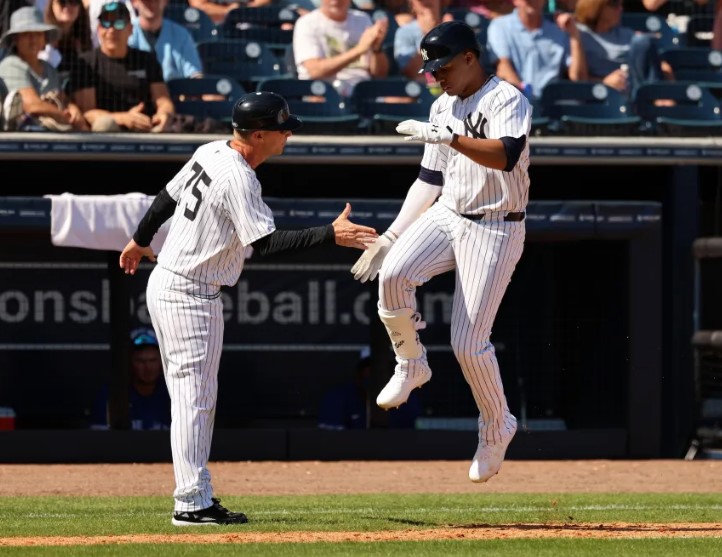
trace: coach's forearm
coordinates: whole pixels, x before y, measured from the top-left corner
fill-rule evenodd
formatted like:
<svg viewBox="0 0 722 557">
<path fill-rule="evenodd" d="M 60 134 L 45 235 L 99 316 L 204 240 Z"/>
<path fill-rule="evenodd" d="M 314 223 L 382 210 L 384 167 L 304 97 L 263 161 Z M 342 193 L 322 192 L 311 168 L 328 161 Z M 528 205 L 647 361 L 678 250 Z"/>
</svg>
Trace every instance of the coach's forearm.
<svg viewBox="0 0 722 557">
<path fill-rule="evenodd" d="M 144 216 L 141 220 L 135 233 L 132 238 L 139 246 L 144 247 L 148 246 L 159 229 L 173 214 L 175 210 L 176 203 L 164 187 L 155 198 Z"/>
<path fill-rule="evenodd" d="M 298 230 L 275 230 L 270 234 L 252 243 L 252 247 L 262 256 L 268 255 L 294 249 L 302 249 L 323 244 L 331 244 L 335 243 L 335 236 L 333 225 L 329 224 L 324 226 L 314 227 Z"/>
</svg>

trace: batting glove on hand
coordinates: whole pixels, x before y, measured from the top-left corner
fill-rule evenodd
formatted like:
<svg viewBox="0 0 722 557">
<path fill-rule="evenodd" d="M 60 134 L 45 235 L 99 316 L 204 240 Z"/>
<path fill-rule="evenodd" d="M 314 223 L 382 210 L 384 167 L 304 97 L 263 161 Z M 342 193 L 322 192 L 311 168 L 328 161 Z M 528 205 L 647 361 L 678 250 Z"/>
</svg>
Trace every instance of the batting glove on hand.
<svg viewBox="0 0 722 557">
<path fill-rule="evenodd" d="M 363 283 L 369 280 L 375 279 L 382 264 L 383 260 L 394 242 L 392 235 L 387 231 L 376 239 L 373 244 L 370 244 L 351 269 L 355 279 Z"/>
<path fill-rule="evenodd" d="M 409 137 L 403 138 L 407 141 L 412 141 L 448 145 L 452 142 L 454 134 L 451 128 L 447 126 L 443 127 L 436 124 L 417 121 L 415 120 L 405 120 L 397 125 L 396 131 L 401 134 L 409 135 Z"/>
</svg>

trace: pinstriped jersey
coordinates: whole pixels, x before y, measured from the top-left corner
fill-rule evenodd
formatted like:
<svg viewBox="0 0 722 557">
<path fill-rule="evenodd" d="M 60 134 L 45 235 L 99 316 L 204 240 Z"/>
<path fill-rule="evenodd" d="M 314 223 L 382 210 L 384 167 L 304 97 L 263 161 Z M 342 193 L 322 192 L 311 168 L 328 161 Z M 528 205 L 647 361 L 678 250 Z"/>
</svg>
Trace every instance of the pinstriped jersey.
<svg viewBox="0 0 722 557">
<path fill-rule="evenodd" d="M 421 166 L 430 170 L 442 172 L 444 180 L 439 202 L 461 214 L 475 214 L 490 211 L 524 211 L 527 204 L 530 181 L 528 173 L 529 161 L 529 148 L 528 139 L 531 127 L 532 109 L 526 97 L 519 92 L 517 88 L 492 75 L 479 91 L 464 99 L 444 93 L 431 106 L 429 121 L 440 126 L 449 126 L 456 134 L 480 138 L 498 139 L 506 136 L 516 138 L 527 136 L 527 141 L 517 163 L 510 172 L 488 168 L 477 163 L 447 145 L 439 144 L 426 144 Z"/>
<path fill-rule="evenodd" d="M 230 146 L 228 140 L 218 140 L 200 146 L 192 157 L 165 187 L 177 204 L 171 222 L 167 238 L 158 257 L 158 266 L 196 282 L 220 286 L 236 284 L 244 265 L 246 246 L 276 230 L 272 211 L 261 198 L 261 186 L 254 171 L 240 154 Z"/>
</svg>

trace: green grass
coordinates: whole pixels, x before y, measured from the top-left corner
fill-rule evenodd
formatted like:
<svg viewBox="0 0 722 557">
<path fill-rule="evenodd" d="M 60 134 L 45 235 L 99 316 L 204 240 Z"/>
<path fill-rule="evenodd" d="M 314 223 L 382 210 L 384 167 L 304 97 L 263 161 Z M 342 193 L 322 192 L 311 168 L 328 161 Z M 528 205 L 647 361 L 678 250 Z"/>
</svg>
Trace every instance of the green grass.
<svg viewBox="0 0 722 557">
<path fill-rule="evenodd" d="M 2 537 L 87 536 L 131 534 L 225 533 L 311 531 L 355 531 L 362 532 L 498 525 L 529 524 L 562 523 L 568 524 L 722 522 L 722 494 L 619 494 L 391 494 L 281 497 L 277 496 L 221 497 L 224 506 L 245 512 L 251 521 L 247 525 L 218 528 L 175 528 L 170 523 L 172 500 L 168 497 L 0 497 L 0 555 L 17 556 L 146 556 L 151 550 L 154 557 L 178 556 L 273 555 L 314 556 L 369 555 L 444 555 L 559 556 L 598 555 L 618 557 L 622 555 L 722 555 L 722 538 L 648 539 L 545 539 L 473 540 L 418 542 L 382 542 L 287 544 L 243 544 L 242 548 L 233 544 L 147 544 L 53 547 L 2 547 Z"/>
</svg>

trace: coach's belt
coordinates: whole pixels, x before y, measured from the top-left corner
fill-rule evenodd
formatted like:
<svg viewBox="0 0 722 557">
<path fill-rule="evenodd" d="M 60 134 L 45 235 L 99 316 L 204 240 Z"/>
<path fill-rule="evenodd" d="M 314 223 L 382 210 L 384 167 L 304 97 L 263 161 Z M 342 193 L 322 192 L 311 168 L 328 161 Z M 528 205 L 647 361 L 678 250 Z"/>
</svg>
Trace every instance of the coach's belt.
<svg viewBox="0 0 722 557">
<path fill-rule="evenodd" d="M 523 221 L 525 218 L 525 212 L 509 212 L 504 216 L 503 221 Z M 461 216 L 473 221 L 483 220 L 487 214 L 483 213 L 481 214 L 475 214 L 471 215 L 467 214 L 462 214 Z"/>
</svg>

